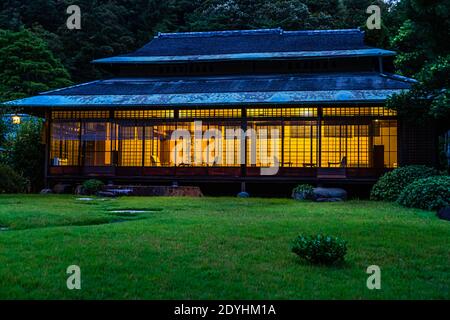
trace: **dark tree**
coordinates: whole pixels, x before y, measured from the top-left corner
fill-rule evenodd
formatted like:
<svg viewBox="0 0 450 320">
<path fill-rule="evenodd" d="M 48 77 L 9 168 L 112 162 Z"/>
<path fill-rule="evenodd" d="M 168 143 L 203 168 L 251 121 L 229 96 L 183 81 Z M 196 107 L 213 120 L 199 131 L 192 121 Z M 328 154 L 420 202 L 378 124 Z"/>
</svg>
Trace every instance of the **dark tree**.
<svg viewBox="0 0 450 320">
<path fill-rule="evenodd" d="M 70 84 L 69 75 L 61 63 L 55 58 L 45 42 L 30 31 L 24 29 L 17 32 L 4 30 L 0 30 L 0 101 L 11 100 L 26 97 L 37 93 L 55 88 L 66 86 Z"/>
<path fill-rule="evenodd" d="M 390 101 L 389 105 L 398 110 L 402 116 L 414 119 L 422 119 L 427 116 L 448 124 L 445 129 L 449 129 L 450 111 L 449 94 L 450 82 L 449 78 L 450 70 L 450 0 L 425 1 L 421 0 L 403 0 L 402 6 L 405 19 L 398 32 L 392 40 L 393 47 L 399 52 L 395 62 L 397 68 L 402 74 L 416 78 L 419 82 L 410 92 L 396 96 Z"/>
<path fill-rule="evenodd" d="M 14 137 L 14 138 L 7 142 L 9 151 L 8 158 L 9 163 L 13 169 L 27 179 L 33 192 L 39 191 L 40 189 L 44 187 L 44 178 L 43 171 L 45 159 L 44 157 L 45 153 L 44 144 L 41 142 L 42 138 L 42 126 L 43 124 L 41 120 L 34 119 L 25 122 L 21 124 Z"/>
</svg>

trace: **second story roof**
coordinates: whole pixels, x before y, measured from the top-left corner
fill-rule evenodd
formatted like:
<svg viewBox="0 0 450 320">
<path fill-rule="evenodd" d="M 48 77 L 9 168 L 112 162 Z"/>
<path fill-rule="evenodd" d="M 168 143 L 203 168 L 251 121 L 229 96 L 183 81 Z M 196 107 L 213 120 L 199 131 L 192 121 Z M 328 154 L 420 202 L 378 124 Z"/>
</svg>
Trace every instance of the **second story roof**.
<svg viewBox="0 0 450 320">
<path fill-rule="evenodd" d="M 178 33 L 160 33 L 151 41 L 143 47 L 132 53 L 93 61 L 95 63 L 120 64 L 170 63 L 196 61 L 252 60 L 275 59 L 302 59 L 340 57 L 375 56 L 392 56 L 396 52 L 366 46 L 364 42 L 364 32 L 358 29 L 322 30 L 300 31 L 287 31 L 280 28 L 276 29 L 243 30 L 231 31 L 198 32 Z"/>
</svg>

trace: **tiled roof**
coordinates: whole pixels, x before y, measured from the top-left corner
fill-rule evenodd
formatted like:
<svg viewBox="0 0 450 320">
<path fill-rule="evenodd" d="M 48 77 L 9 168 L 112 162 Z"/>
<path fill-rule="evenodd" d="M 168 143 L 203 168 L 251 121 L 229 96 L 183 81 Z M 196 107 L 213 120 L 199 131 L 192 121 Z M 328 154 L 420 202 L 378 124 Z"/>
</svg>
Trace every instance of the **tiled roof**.
<svg viewBox="0 0 450 320">
<path fill-rule="evenodd" d="M 412 84 L 406 79 L 374 72 L 353 73 L 310 74 L 251 76 L 172 77 L 156 78 L 121 78 L 97 81 L 52 91 L 33 97 L 9 102 L 10 105 L 25 107 L 37 106 L 46 107 L 53 107 L 76 106 L 80 107 L 99 106 L 160 106 L 207 105 L 300 103 L 355 102 L 382 102 L 390 95 L 410 88 Z"/>
<path fill-rule="evenodd" d="M 143 47 L 130 54 L 95 60 L 94 63 L 164 63 L 190 61 L 239 60 L 281 58 L 300 58 L 346 56 L 366 56 L 389 55 L 396 54 L 391 51 L 369 47 L 364 44 L 364 33 L 358 29 L 324 30 L 298 31 L 285 31 L 281 29 L 262 29 L 258 30 L 248 30 L 205 32 L 173 33 L 160 33 L 151 41 Z"/>
<path fill-rule="evenodd" d="M 388 77 L 383 77 L 374 72 L 360 73 L 320 74 L 273 75 L 247 76 L 225 76 L 191 77 L 137 78 L 120 78 L 96 81 L 86 85 L 81 85 L 44 93 L 44 95 L 132 95 L 148 94 L 205 93 L 240 92 L 299 91 L 342 90 L 400 89 L 409 89 L 410 85 L 406 82 L 394 80 Z"/>
</svg>

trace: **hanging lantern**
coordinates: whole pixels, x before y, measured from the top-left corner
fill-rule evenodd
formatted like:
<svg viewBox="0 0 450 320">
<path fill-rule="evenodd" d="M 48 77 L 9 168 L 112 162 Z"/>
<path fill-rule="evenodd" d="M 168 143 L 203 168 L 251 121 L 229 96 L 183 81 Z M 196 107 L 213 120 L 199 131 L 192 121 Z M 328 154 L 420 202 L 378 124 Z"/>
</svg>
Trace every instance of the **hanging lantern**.
<svg viewBox="0 0 450 320">
<path fill-rule="evenodd" d="M 12 118 L 12 123 L 16 125 L 20 124 L 21 122 L 21 117 L 18 115 L 13 115 Z"/>
</svg>

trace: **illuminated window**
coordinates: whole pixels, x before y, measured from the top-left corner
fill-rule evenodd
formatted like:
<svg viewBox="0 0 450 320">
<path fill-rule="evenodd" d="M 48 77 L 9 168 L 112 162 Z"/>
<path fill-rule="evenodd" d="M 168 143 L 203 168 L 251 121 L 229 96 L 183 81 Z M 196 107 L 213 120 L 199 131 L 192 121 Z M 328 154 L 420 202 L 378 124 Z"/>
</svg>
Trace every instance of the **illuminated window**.
<svg viewBox="0 0 450 320">
<path fill-rule="evenodd" d="M 52 114 L 52 119 L 104 119 L 109 118 L 109 111 L 53 111 Z"/>
<path fill-rule="evenodd" d="M 240 140 L 234 135 L 235 131 L 239 136 L 240 130 L 240 124 L 231 122 L 223 124 L 207 123 L 203 123 L 201 128 L 202 134 L 199 140 L 195 135 L 195 131 L 194 122 L 187 122 L 168 125 L 153 125 L 145 127 L 145 151 L 144 166 L 151 166 L 240 166 Z M 172 135 L 175 130 L 183 130 L 189 133 L 191 138 L 190 141 L 182 141 L 182 139 L 172 139 Z M 175 148 L 180 151 L 175 153 Z"/>
<path fill-rule="evenodd" d="M 115 120 L 109 120 L 109 111 L 53 111 L 50 129 L 50 163 L 55 166 L 108 166 L 112 165 L 133 167 L 208 166 L 241 166 L 241 119 L 241 109 L 187 109 L 179 110 L 179 116 L 184 119 L 176 122 L 162 123 L 151 119 L 174 118 L 174 110 L 120 110 L 114 111 Z M 323 120 L 319 123 L 317 108 L 290 107 L 280 108 L 247 108 L 247 114 L 250 119 L 247 123 L 248 134 L 246 142 L 247 150 L 244 156 L 249 166 L 270 166 L 274 164 L 274 156 L 278 159 L 280 166 L 301 168 L 314 167 L 394 168 L 398 166 L 397 121 L 385 117 L 395 115 L 395 111 L 389 110 L 383 107 L 327 107 L 323 108 Z M 175 130 L 183 130 L 190 133 L 190 141 L 175 141 L 171 139 Z M 195 135 L 195 118 L 202 119 L 202 139 Z M 186 159 L 182 153 L 174 153 L 174 148 L 181 145 L 190 153 Z M 338 117 L 355 117 L 350 120 Z M 220 121 L 213 118 L 225 118 Z"/>
<path fill-rule="evenodd" d="M 317 108 L 247 108 L 247 116 L 256 118 L 273 117 L 317 117 Z"/>
<path fill-rule="evenodd" d="M 253 134 L 247 135 L 247 142 L 246 157 L 248 166 L 264 167 L 275 166 L 275 158 L 280 165 L 282 158 L 281 154 L 282 148 L 282 128 L 280 122 L 264 121 L 255 121 L 248 124 L 249 129 L 253 130 Z"/>
<path fill-rule="evenodd" d="M 86 166 L 108 166 L 113 164 L 113 160 L 112 155 L 114 143 L 113 142 L 114 134 L 112 129 L 114 125 L 108 122 L 83 122 L 82 125 L 81 141 L 83 148 L 83 164 Z"/>
<path fill-rule="evenodd" d="M 318 142 L 317 137 L 317 121 L 291 121 L 284 124 L 284 160 L 283 167 L 317 167 L 317 146 Z"/>
<path fill-rule="evenodd" d="M 192 119 L 209 118 L 237 118 L 241 117 L 241 109 L 183 109 L 179 111 L 179 118 L 188 118 Z"/>
<path fill-rule="evenodd" d="M 380 155 L 374 154 L 374 159 L 380 158 L 380 162 L 384 163 L 384 166 L 388 168 L 396 168 L 398 165 L 398 156 L 397 152 L 398 148 L 397 143 L 397 120 L 373 120 L 374 132 L 373 142 L 374 148 L 374 153 L 379 152 Z"/>
<path fill-rule="evenodd" d="M 142 166 L 143 146 L 143 127 L 130 124 L 121 123 L 119 127 L 119 154 L 118 161 L 119 166 Z"/>
<path fill-rule="evenodd" d="M 204 124 L 202 129 L 204 137 L 202 144 L 203 144 L 202 149 L 204 150 L 202 156 L 209 164 L 211 163 L 215 166 L 239 166 L 241 163 L 241 142 L 240 138 L 242 133 L 239 122 L 226 122 L 228 123 L 220 124 L 214 123 Z M 209 131 L 211 137 L 207 138 L 205 137 Z M 221 136 L 221 140 L 217 138 Z"/>
<path fill-rule="evenodd" d="M 341 122 L 323 121 L 321 128 L 322 135 L 321 140 L 321 167 L 370 167 L 369 146 L 369 135 L 368 137 L 369 128 L 368 124 L 349 125 Z"/>
<path fill-rule="evenodd" d="M 174 111 L 172 110 L 120 110 L 114 112 L 114 117 L 120 119 L 142 119 L 163 118 L 174 118 Z"/>
<path fill-rule="evenodd" d="M 75 166 L 80 165 L 79 159 L 80 151 L 80 122 L 71 122 L 57 123 L 53 122 L 51 126 L 50 161 L 52 166 Z"/>
<path fill-rule="evenodd" d="M 327 117 L 342 116 L 396 116 L 396 111 L 382 107 L 335 107 L 331 108 L 327 107 L 323 109 L 323 116 Z"/>
<path fill-rule="evenodd" d="M 316 117 L 317 115 L 317 108 L 283 108 L 282 107 L 283 117 Z"/>
<path fill-rule="evenodd" d="M 173 132 L 176 128 L 176 125 L 156 125 L 152 126 L 145 126 L 145 149 L 144 166 L 173 166 L 176 164 L 172 156 L 171 158 L 171 151 L 175 145 L 171 141 L 171 136 Z"/>
</svg>

